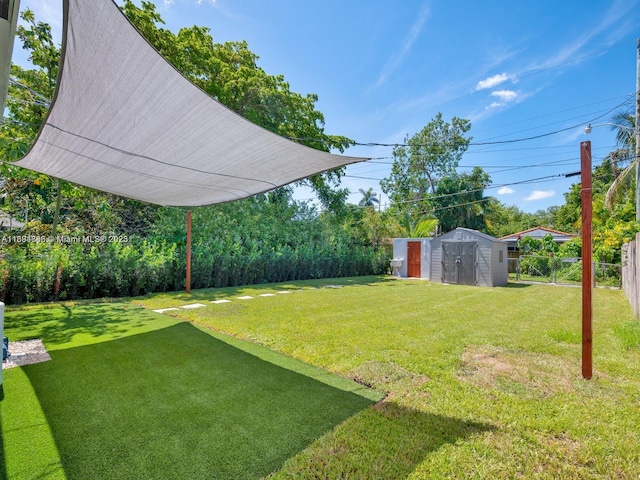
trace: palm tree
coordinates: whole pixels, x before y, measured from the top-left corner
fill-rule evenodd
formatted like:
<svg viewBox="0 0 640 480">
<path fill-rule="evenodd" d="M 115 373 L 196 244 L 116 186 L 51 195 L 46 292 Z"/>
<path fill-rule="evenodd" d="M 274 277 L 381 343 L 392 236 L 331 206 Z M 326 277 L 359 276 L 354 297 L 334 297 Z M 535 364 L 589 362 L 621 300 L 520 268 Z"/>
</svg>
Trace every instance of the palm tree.
<svg viewBox="0 0 640 480">
<path fill-rule="evenodd" d="M 364 189 L 360 188 L 359 190 L 363 197 L 360 201 L 359 204 L 360 207 L 374 207 L 375 205 L 380 203 L 380 201 L 377 197 L 377 193 L 373 191 L 373 188 L 369 188 L 366 192 Z"/>
<path fill-rule="evenodd" d="M 395 229 L 399 237 L 410 238 L 424 238 L 434 236 L 438 223 L 438 219 L 427 217 L 420 217 L 417 221 L 413 221 L 409 212 L 404 212 L 404 216 L 399 221 L 395 221 Z"/>
<path fill-rule="evenodd" d="M 610 157 L 613 173 L 615 178 L 605 195 L 605 204 L 611 210 L 613 210 L 616 196 L 622 189 L 623 184 L 628 186 L 629 173 L 635 172 L 638 164 L 638 160 L 635 156 L 635 136 L 634 136 L 636 121 L 635 116 L 629 111 L 616 113 L 611 119 L 611 123 L 616 125 L 612 127 L 616 132 L 616 141 L 618 149 L 610 153 Z M 617 164 L 623 160 L 628 160 L 632 160 L 626 168 L 618 171 Z"/>
</svg>

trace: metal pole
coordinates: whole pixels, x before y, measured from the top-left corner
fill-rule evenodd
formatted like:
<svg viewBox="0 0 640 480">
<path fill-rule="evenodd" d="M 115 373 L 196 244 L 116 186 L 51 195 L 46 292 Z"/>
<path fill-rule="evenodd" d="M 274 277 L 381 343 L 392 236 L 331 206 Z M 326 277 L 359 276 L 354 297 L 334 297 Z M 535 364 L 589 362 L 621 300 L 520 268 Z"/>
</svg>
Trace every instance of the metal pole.
<svg viewBox="0 0 640 480">
<path fill-rule="evenodd" d="M 636 173 L 636 221 L 640 221 L 640 167 L 639 163 L 640 157 L 640 85 L 640 37 L 637 42 L 637 68 L 636 91 L 635 122 L 635 151 Z"/>
<path fill-rule="evenodd" d="M 187 213 L 187 227 L 186 250 L 186 293 L 190 293 L 191 287 L 191 240 L 192 218 L 190 209 Z"/>
<path fill-rule="evenodd" d="M 580 143 L 581 173 L 581 198 L 582 220 L 582 341 L 582 375 L 584 379 L 592 379 L 592 287 L 593 270 L 592 255 L 592 183 L 591 160 L 591 141 L 586 141 Z"/>
</svg>

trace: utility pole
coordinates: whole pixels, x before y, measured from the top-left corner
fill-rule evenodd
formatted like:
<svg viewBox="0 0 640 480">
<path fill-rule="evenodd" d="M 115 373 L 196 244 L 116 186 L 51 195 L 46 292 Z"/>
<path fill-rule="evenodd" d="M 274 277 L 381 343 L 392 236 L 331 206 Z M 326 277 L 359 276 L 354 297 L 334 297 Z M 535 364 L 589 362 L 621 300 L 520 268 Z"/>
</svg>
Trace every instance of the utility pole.
<svg viewBox="0 0 640 480">
<path fill-rule="evenodd" d="M 580 144 L 581 172 L 581 199 L 582 221 L 582 374 L 584 379 L 592 379 L 592 298 L 593 278 L 592 243 L 592 187 L 591 156 L 591 141 L 585 141 Z"/>
</svg>

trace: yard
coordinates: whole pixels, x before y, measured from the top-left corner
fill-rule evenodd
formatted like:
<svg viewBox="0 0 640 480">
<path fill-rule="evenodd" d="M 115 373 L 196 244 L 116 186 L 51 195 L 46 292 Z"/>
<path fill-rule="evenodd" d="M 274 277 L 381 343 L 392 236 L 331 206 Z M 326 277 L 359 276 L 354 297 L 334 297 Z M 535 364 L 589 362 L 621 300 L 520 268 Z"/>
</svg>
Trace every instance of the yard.
<svg viewBox="0 0 640 480">
<path fill-rule="evenodd" d="M 621 290 L 594 290 L 594 380 L 580 379 L 580 288 L 516 284 L 495 288 L 456 286 L 387 277 L 358 277 L 155 295 L 126 302 L 15 308 L 6 312 L 6 332 L 11 339 L 42 337 L 53 361 L 4 371 L 1 412 L 3 478 L 352 478 L 371 479 L 434 478 L 639 478 L 640 470 L 640 329 Z M 150 310 L 174 308 L 161 315 Z M 197 303 L 201 308 L 175 308 Z"/>
</svg>

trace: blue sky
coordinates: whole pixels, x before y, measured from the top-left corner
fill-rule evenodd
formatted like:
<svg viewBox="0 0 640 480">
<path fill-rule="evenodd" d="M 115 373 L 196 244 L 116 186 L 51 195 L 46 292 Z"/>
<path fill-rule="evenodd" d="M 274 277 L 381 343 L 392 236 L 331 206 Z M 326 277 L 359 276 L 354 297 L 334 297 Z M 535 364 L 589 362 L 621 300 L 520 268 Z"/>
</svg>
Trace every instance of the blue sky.
<svg viewBox="0 0 640 480">
<path fill-rule="evenodd" d="M 549 0 L 527 1 L 499 0 L 495 1 L 341 0 L 310 1 L 296 0 L 153 0 L 170 30 L 196 25 L 209 27 L 215 42 L 246 40 L 267 74 L 283 74 L 294 92 L 318 94 L 317 108 L 324 114 L 326 133 L 344 135 L 362 143 L 402 143 L 428 123 L 440 111 L 447 121 L 454 116 L 471 119 L 473 143 L 461 162 L 461 172 L 480 165 L 491 177 L 493 186 L 484 193 L 529 212 L 565 203 L 563 195 L 579 177 L 565 178 L 563 174 L 580 171 L 579 142 L 591 139 L 595 166 L 615 147 L 615 135 L 609 126 L 595 127 L 589 137 L 583 133 L 584 125 L 610 122 L 615 111 L 633 110 L 636 85 L 636 47 L 640 32 L 640 0 L 598 1 Z M 349 201 L 356 204 L 362 197 L 358 190 L 372 188 L 387 202 L 377 180 L 390 174 L 392 148 L 356 146 L 345 153 L 374 158 L 369 162 L 348 167 L 343 185 L 352 191 Z M 49 22 L 59 35 L 62 3 L 51 0 L 21 0 L 21 9 L 32 8 L 38 20 Z M 14 61 L 25 61 L 16 41 Z M 296 198 L 310 198 L 309 192 L 297 191 Z"/>
</svg>

